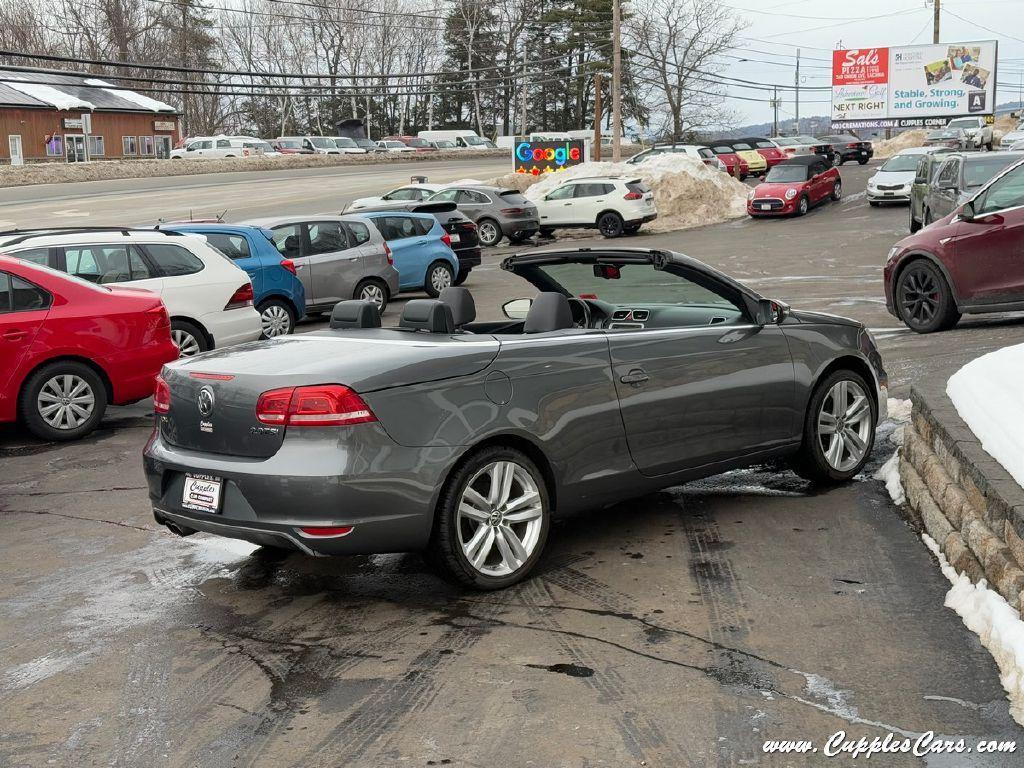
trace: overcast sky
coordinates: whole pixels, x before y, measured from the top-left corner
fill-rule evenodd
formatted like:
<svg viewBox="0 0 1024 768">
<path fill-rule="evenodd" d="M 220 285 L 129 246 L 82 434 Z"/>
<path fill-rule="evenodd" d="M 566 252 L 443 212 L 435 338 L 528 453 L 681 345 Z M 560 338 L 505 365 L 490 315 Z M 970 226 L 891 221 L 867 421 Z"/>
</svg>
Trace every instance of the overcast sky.
<svg viewBox="0 0 1024 768">
<path fill-rule="evenodd" d="M 763 83 L 794 83 L 796 46 L 801 47 L 801 84 L 809 89 L 801 93 L 801 116 L 830 114 L 830 90 L 809 90 L 830 85 L 831 51 L 841 44 L 845 49 L 932 43 L 933 9 L 922 0 L 860 0 L 840 3 L 833 0 L 724 0 L 723 4 L 736 9 L 737 16 L 748 23 L 743 42 L 748 48 L 733 54 L 748 61 L 731 60 L 726 76 Z M 942 0 L 941 43 L 996 39 L 999 43 L 997 104 L 1016 99 L 1024 67 L 1024 0 Z M 739 113 L 738 125 L 772 120 L 770 105 L 733 98 L 729 105 Z M 768 92 L 730 85 L 730 94 L 750 98 L 767 98 Z M 780 119 L 794 117 L 793 90 L 784 92 Z"/>
</svg>

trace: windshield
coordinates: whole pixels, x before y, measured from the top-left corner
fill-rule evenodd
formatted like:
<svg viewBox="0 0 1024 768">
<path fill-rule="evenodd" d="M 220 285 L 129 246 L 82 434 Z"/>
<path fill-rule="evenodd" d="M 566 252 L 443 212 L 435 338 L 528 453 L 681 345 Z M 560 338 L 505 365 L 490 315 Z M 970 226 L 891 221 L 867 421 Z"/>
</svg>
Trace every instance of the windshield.
<svg viewBox="0 0 1024 768">
<path fill-rule="evenodd" d="M 986 157 L 977 159 L 971 158 L 964 163 L 964 188 L 980 187 L 1005 168 L 1021 158 L 1017 156 L 1004 157 L 997 155 L 993 157 Z"/>
<path fill-rule="evenodd" d="M 806 181 L 807 179 L 808 166 L 802 165 L 796 165 L 780 164 L 771 168 L 766 176 L 765 181 L 771 183 L 794 183 Z"/>
<path fill-rule="evenodd" d="M 881 166 L 880 171 L 891 172 L 916 172 L 917 167 L 921 156 L 920 154 L 901 154 L 893 157 L 888 160 Z"/>
<path fill-rule="evenodd" d="M 455 146 L 454 142 L 447 140 L 438 140 L 433 142 L 435 146 L 441 149 L 445 149 L 452 148 Z"/>
<path fill-rule="evenodd" d="M 734 151 L 731 147 L 723 145 L 720 145 L 712 147 L 712 151 L 717 154 L 723 155 L 726 154 L 733 154 Z"/>
<path fill-rule="evenodd" d="M 931 139 L 954 138 L 958 136 L 958 132 L 954 130 L 937 130 L 930 133 L 927 138 Z"/>
<path fill-rule="evenodd" d="M 375 142 L 369 139 L 360 139 L 356 140 L 357 145 L 361 147 L 374 147 L 376 146 Z"/>
<path fill-rule="evenodd" d="M 297 140 L 279 140 L 278 145 L 285 148 L 291 148 L 296 149 L 301 148 L 301 142 Z"/>
<path fill-rule="evenodd" d="M 965 118 L 963 119 L 958 119 L 950 121 L 947 126 L 949 128 L 973 128 L 978 126 L 978 120 L 971 118 Z"/>
<path fill-rule="evenodd" d="M 741 142 L 737 142 L 732 145 L 733 149 L 739 151 L 749 151 L 753 149 L 749 144 Z"/>
<path fill-rule="evenodd" d="M 465 143 L 469 145 L 476 146 L 483 145 L 489 143 L 484 139 L 475 135 L 468 136 L 463 136 L 461 137 Z"/>
<path fill-rule="evenodd" d="M 325 149 L 336 148 L 336 146 L 331 140 L 324 137 L 309 137 L 309 141 L 316 147 Z"/>
<path fill-rule="evenodd" d="M 255 149 L 265 152 L 270 152 L 274 151 L 272 147 L 269 143 L 265 142 L 244 142 L 243 147 Z"/>
<path fill-rule="evenodd" d="M 358 146 L 354 140 L 350 138 L 344 137 L 335 137 L 333 140 L 335 145 L 339 148 L 352 148 Z"/>
<path fill-rule="evenodd" d="M 786 146 L 796 146 L 802 143 L 793 138 L 777 138 L 773 140 L 777 145 Z"/>
<path fill-rule="evenodd" d="M 498 193 L 504 202 L 519 206 L 526 205 L 530 202 L 521 193 L 515 190 L 508 190 Z"/>
<path fill-rule="evenodd" d="M 569 295 L 600 300 L 614 305 L 648 307 L 655 305 L 692 305 L 736 308 L 733 304 L 725 298 L 695 283 L 671 273 L 655 269 L 650 264 L 625 264 L 618 266 L 618 278 L 610 279 L 595 275 L 595 265 L 587 263 L 562 263 L 537 266 L 533 268 L 547 279 L 543 282 L 552 281 L 563 287 Z"/>
<path fill-rule="evenodd" d="M 754 143 L 757 148 L 773 149 L 777 147 L 770 141 L 765 140 L 761 140 L 754 142 Z"/>
</svg>

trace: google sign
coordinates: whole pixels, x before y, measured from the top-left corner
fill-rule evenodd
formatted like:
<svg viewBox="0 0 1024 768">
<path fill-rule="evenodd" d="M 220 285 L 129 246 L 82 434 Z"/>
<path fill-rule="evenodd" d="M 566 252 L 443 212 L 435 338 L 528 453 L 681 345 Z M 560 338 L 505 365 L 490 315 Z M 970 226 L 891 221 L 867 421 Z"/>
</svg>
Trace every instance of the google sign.
<svg viewBox="0 0 1024 768">
<path fill-rule="evenodd" d="M 586 158 L 585 143 L 582 139 L 570 141 L 522 141 L 515 144 L 514 157 L 514 170 L 518 173 L 529 173 L 533 175 L 559 171 L 584 162 Z"/>
</svg>

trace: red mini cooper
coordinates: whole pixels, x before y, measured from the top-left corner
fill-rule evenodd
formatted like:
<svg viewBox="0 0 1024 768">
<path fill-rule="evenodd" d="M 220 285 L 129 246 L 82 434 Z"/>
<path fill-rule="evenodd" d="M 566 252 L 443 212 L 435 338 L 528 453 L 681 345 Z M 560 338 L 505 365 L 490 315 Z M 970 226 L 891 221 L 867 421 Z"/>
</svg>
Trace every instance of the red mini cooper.
<svg viewBox="0 0 1024 768">
<path fill-rule="evenodd" d="M 842 194 L 842 180 L 838 170 L 831 166 L 822 156 L 813 155 L 795 157 L 773 166 L 768 172 L 764 181 L 748 194 L 747 211 L 751 217 L 794 215 L 803 216 L 813 206 L 828 200 L 838 201 Z"/>
</svg>

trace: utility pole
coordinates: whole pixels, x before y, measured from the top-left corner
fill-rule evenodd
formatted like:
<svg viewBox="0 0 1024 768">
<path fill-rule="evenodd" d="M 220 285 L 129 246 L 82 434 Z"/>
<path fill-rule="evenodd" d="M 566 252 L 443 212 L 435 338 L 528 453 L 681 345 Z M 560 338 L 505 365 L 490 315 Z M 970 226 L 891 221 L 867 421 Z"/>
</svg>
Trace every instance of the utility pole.
<svg viewBox="0 0 1024 768">
<path fill-rule="evenodd" d="M 773 136 L 779 136 L 778 113 L 779 107 L 778 90 L 777 86 L 773 88 L 772 108 L 773 106 Z"/>
<path fill-rule="evenodd" d="M 796 56 L 795 85 L 795 107 L 796 129 L 798 135 L 801 134 L 800 119 L 800 60 L 801 50 L 797 47 Z"/>
<path fill-rule="evenodd" d="M 621 162 L 621 137 L 622 131 L 621 102 L 621 21 L 620 0 L 613 0 L 613 16 L 612 35 L 613 41 L 612 96 L 612 127 L 613 131 L 612 144 L 612 158 L 614 162 Z"/>
<path fill-rule="evenodd" d="M 938 44 L 940 41 L 940 26 L 941 4 L 941 0 L 933 0 L 933 9 L 934 13 L 933 22 L 933 44 Z"/>
<path fill-rule="evenodd" d="M 520 131 L 523 139 L 527 138 L 527 118 L 528 96 L 527 71 L 527 42 L 524 36 L 523 49 L 522 74 L 522 95 L 521 112 Z"/>
<path fill-rule="evenodd" d="M 601 161 L 601 122 L 603 110 L 602 99 L 602 77 L 601 73 L 594 73 L 594 80 L 595 97 L 594 108 L 594 125 L 593 148 L 591 160 L 597 162 Z"/>
</svg>

